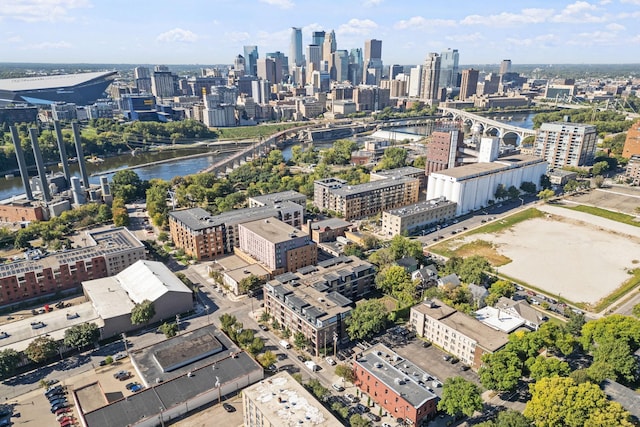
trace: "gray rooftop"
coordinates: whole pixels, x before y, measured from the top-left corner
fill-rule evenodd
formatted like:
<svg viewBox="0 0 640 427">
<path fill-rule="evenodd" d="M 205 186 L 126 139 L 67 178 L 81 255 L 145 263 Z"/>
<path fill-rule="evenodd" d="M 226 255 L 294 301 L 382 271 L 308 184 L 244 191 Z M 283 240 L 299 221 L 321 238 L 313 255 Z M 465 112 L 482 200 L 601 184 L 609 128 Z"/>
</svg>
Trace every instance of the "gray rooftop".
<svg viewBox="0 0 640 427">
<path fill-rule="evenodd" d="M 432 173 L 432 175 L 442 175 L 455 178 L 459 181 L 478 177 L 491 174 L 503 170 L 507 170 L 511 168 L 524 166 L 526 165 L 544 162 L 541 158 L 534 156 L 520 154 L 510 156 L 502 157 L 491 163 L 473 163 L 444 170 Z"/>
<path fill-rule="evenodd" d="M 398 168 L 395 169 L 383 170 L 372 172 L 372 174 L 385 177 L 398 176 L 407 176 L 415 174 L 425 174 L 425 171 L 426 170 L 410 166 L 407 166 Z"/>
<path fill-rule="evenodd" d="M 637 419 L 640 419 L 640 395 L 638 395 L 636 391 L 629 388 L 612 380 L 607 379 L 603 381 L 603 386 L 605 394 L 612 400 L 622 405 L 631 415 Z"/>
<path fill-rule="evenodd" d="M 261 219 L 243 223 L 241 227 L 248 230 L 258 236 L 274 244 L 285 242 L 302 237 L 309 236 L 298 229 L 288 224 L 276 219 Z"/>
<path fill-rule="evenodd" d="M 361 356 L 357 357 L 356 364 L 358 364 L 384 384 L 388 388 L 404 398 L 408 402 L 413 406 L 417 408 L 421 406 L 430 399 L 437 399 L 436 394 L 428 390 L 427 379 L 430 375 L 423 371 L 412 363 L 403 359 L 394 352 L 381 344 L 377 344 Z"/>
<path fill-rule="evenodd" d="M 290 190 L 281 192 L 249 197 L 253 200 L 259 203 L 266 204 L 271 204 L 280 203 L 284 201 L 289 201 L 303 198 L 307 199 L 305 195 L 296 191 Z"/>
<path fill-rule="evenodd" d="M 17 91 L 25 91 L 49 89 L 61 87 L 67 87 L 74 86 L 88 82 L 95 79 L 108 77 L 117 75 L 117 71 L 108 71 L 104 72 L 96 72 L 58 75 L 31 77 L 4 79 L 0 79 L 0 90 Z"/>
<path fill-rule="evenodd" d="M 399 177 L 393 176 L 388 179 L 379 180 L 357 185 L 346 185 L 339 188 L 329 190 L 334 194 L 345 197 L 351 195 L 387 188 L 402 184 L 407 184 L 413 182 L 418 182 L 417 178 Z"/>
<path fill-rule="evenodd" d="M 405 217 L 417 214 L 419 213 L 452 205 L 456 206 L 456 202 L 449 201 L 443 198 L 438 198 L 420 202 L 415 204 L 405 206 L 401 208 L 392 209 L 385 212 L 388 214 L 401 217 Z"/>
<path fill-rule="evenodd" d="M 329 218 L 327 219 L 311 223 L 312 230 L 319 230 L 327 228 L 334 229 L 348 227 L 352 225 L 352 223 L 348 221 L 338 218 Z"/>
</svg>

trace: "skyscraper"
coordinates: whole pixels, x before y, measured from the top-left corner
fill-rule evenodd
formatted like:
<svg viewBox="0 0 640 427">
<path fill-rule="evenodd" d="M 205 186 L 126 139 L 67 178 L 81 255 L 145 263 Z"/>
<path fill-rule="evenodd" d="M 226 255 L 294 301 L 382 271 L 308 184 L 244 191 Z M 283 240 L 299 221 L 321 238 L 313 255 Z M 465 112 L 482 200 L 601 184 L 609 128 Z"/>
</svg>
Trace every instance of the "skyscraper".
<svg viewBox="0 0 640 427">
<path fill-rule="evenodd" d="M 336 50 L 333 55 L 333 61 L 335 68 L 335 81 L 342 82 L 348 80 L 349 55 L 347 50 Z"/>
<path fill-rule="evenodd" d="M 362 49 L 358 48 L 354 48 L 350 50 L 349 61 L 349 79 L 353 85 L 356 85 L 363 81 L 363 58 Z"/>
<path fill-rule="evenodd" d="M 439 82 L 439 88 L 452 88 L 457 86 L 458 65 L 459 61 L 459 54 L 457 49 L 448 49 L 441 53 L 441 66 Z"/>
<path fill-rule="evenodd" d="M 239 70 L 245 70 L 245 60 L 243 56 L 241 55 L 237 55 L 234 61 L 234 69 Z"/>
<path fill-rule="evenodd" d="M 151 77 L 149 69 L 145 67 L 135 67 L 134 72 L 135 83 L 137 88 L 139 92 L 151 93 L 152 88 Z"/>
<path fill-rule="evenodd" d="M 320 50 L 320 57 L 322 61 L 323 55 L 323 51 L 322 53 L 323 46 L 325 39 L 325 35 L 326 35 L 325 31 L 314 31 L 312 34 L 312 45 L 316 45 L 319 46 Z"/>
<path fill-rule="evenodd" d="M 335 31 L 333 30 L 328 34 L 327 34 L 324 40 L 322 52 L 323 60 L 329 62 L 331 61 L 333 52 L 337 49 L 337 44 L 336 40 Z"/>
<path fill-rule="evenodd" d="M 439 81 L 441 62 L 440 54 L 435 53 L 429 53 L 425 61 L 422 72 L 421 94 L 420 98 L 430 105 L 438 104 L 437 103 L 440 97 L 439 88 Z"/>
<path fill-rule="evenodd" d="M 390 67 L 390 74 L 389 78 L 391 79 L 395 79 L 397 75 L 404 72 L 404 67 L 400 65 L 395 65 L 395 64 Z"/>
<path fill-rule="evenodd" d="M 244 46 L 245 70 L 245 75 L 250 75 L 257 76 L 257 59 L 259 58 L 257 46 L 253 45 Z"/>
<path fill-rule="evenodd" d="M 302 34 L 301 29 L 296 27 L 292 27 L 291 30 L 290 51 L 289 54 L 289 68 L 292 69 L 296 66 L 301 66 L 304 62 L 303 53 L 302 38 Z"/>
<path fill-rule="evenodd" d="M 509 59 L 503 59 L 501 63 L 499 73 L 499 75 L 503 75 L 510 72 L 511 68 L 511 60 Z"/>
<path fill-rule="evenodd" d="M 152 92 L 157 98 L 170 97 L 174 96 L 176 92 L 176 77 L 170 72 L 166 66 L 155 66 L 151 79 L 151 88 Z"/>
<path fill-rule="evenodd" d="M 565 122 L 554 122 L 550 123 L 543 123 L 536 134 L 534 145 L 534 155 L 544 158 L 548 163 L 550 168 L 562 168 L 566 166 L 570 166 L 579 167 L 593 164 L 596 148 L 597 135 L 595 126 L 591 125 Z"/>
<path fill-rule="evenodd" d="M 315 44 L 307 45 L 307 51 L 306 56 L 308 72 L 310 73 L 313 71 L 320 71 L 320 62 L 322 58 L 321 53 L 322 52 L 321 47 Z"/>
<path fill-rule="evenodd" d="M 421 96 L 422 78 L 422 67 L 423 66 L 419 65 L 410 69 L 409 82 L 408 96 L 417 98 Z"/>
<path fill-rule="evenodd" d="M 462 71 L 462 75 L 461 82 L 459 100 L 464 101 L 476 93 L 479 74 L 479 71 L 472 68 L 470 69 L 466 69 Z"/>
<path fill-rule="evenodd" d="M 268 57 L 266 58 L 259 58 L 257 61 L 257 76 L 261 79 L 269 81 L 272 84 L 277 82 L 277 72 L 276 59 Z"/>
<path fill-rule="evenodd" d="M 364 54 L 364 68 L 367 72 L 365 73 L 364 82 L 362 83 L 379 85 L 381 79 L 383 66 L 381 57 L 382 47 L 382 40 L 371 39 L 365 41 Z M 376 71 L 371 72 L 367 71 L 371 69 Z"/>
<path fill-rule="evenodd" d="M 275 51 L 277 52 L 267 53 L 265 56 L 275 61 L 275 81 L 272 81 L 272 83 L 282 83 L 284 76 L 289 75 L 288 58 L 281 51 Z"/>
</svg>

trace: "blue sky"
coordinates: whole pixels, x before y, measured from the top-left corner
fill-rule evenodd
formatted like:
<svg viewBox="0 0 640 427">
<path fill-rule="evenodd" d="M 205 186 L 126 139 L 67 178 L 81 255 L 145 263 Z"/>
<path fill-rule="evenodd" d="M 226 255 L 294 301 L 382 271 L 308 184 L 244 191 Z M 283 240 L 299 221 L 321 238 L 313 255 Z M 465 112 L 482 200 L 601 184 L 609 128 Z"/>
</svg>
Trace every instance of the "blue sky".
<svg viewBox="0 0 640 427">
<path fill-rule="evenodd" d="M 362 47 L 366 39 L 376 38 L 383 41 L 383 60 L 385 64 L 421 64 L 428 53 L 456 47 L 459 51 L 461 64 L 496 63 L 507 57 L 515 63 L 640 63 L 640 0 L 541 1 L 467 0 L 447 1 L 411 0 L 89 0 L 0 0 L 0 62 L 58 62 L 180 64 L 204 64 L 231 63 L 244 45 L 258 44 L 260 54 L 278 50 L 289 54 L 289 27 L 303 27 L 303 44 L 309 44 L 311 32 L 315 30 L 336 31 L 338 49 Z"/>
</svg>

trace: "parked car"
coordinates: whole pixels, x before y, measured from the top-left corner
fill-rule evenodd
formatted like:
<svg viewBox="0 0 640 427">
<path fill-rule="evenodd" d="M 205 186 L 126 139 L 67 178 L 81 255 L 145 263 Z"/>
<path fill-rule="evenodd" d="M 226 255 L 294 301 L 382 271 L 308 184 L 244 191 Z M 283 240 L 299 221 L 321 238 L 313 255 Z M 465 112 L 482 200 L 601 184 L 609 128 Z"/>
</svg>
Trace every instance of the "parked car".
<svg viewBox="0 0 640 427">
<path fill-rule="evenodd" d="M 330 357 L 326 357 L 325 359 L 327 363 L 331 366 L 336 365 L 336 363 L 334 359 Z"/>
<path fill-rule="evenodd" d="M 303 356 L 301 355 L 297 355 L 298 360 L 300 360 L 302 362 L 306 362 L 307 359 Z"/>
<path fill-rule="evenodd" d="M 65 409 L 69 407 L 69 404 L 66 402 L 65 402 L 51 408 L 51 412 L 54 413 L 61 409 Z"/>
<path fill-rule="evenodd" d="M 368 418 L 375 422 L 379 422 L 381 419 L 379 416 L 371 412 L 369 412 L 365 414 Z"/>
<path fill-rule="evenodd" d="M 114 360 L 117 361 L 121 360 L 127 357 L 128 356 L 124 353 L 119 353 L 114 356 Z"/>
<path fill-rule="evenodd" d="M 471 368 L 467 365 L 464 365 L 464 364 L 460 366 L 460 370 L 462 371 L 466 371 L 470 369 Z"/>
<path fill-rule="evenodd" d="M 143 389 L 143 386 L 140 384 L 136 383 L 130 390 L 135 393 Z"/>
<path fill-rule="evenodd" d="M 352 394 L 350 392 L 348 395 L 347 393 L 344 397 L 347 401 L 349 403 L 354 403 L 358 402 L 358 398 Z"/>
<path fill-rule="evenodd" d="M 135 384 L 136 386 L 136 382 L 131 382 L 127 384 L 126 384 L 125 388 L 128 390 L 132 390 L 131 389 Z"/>
<path fill-rule="evenodd" d="M 231 412 L 235 412 L 235 407 L 230 404 L 224 402 L 223 407 L 225 410 L 226 411 L 230 413 Z"/>
<path fill-rule="evenodd" d="M 431 347 L 431 342 L 429 341 L 423 341 L 422 343 L 422 347 L 425 348 L 429 347 L 430 345 Z"/>
<path fill-rule="evenodd" d="M 452 356 L 447 354 L 448 355 L 445 355 L 443 356 L 443 360 L 448 362 L 449 361 L 451 360 Z"/>
<path fill-rule="evenodd" d="M 459 362 L 459 359 L 457 357 L 452 357 L 449 361 L 451 364 L 455 364 Z"/>
<path fill-rule="evenodd" d="M 334 384 L 336 383 L 332 384 L 332 388 L 337 391 L 339 392 L 343 392 L 345 389 L 342 385 L 336 384 Z"/>
<path fill-rule="evenodd" d="M 119 381 L 124 381 L 132 377 L 131 373 L 127 372 L 127 373 L 119 377 L 118 376 Z"/>
<path fill-rule="evenodd" d="M 58 404 L 67 402 L 67 401 L 66 397 L 58 397 L 58 398 L 50 400 L 50 405 L 53 407 L 58 405 Z"/>
<path fill-rule="evenodd" d="M 54 412 L 56 416 L 57 415 L 58 415 L 70 412 L 70 409 L 68 407 L 64 407 L 59 409 Z"/>
<path fill-rule="evenodd" d="M 264 331 L 267 331 L 268 329 L 268 327 L 267 326 L 263 324 L 259 324 L 260 329 Z"/>
<path fill-rule="evenodd" d="M 121 376 L 122 376 L 129 373 L 128 372 L 124 370 L 121 370 L 113 374 L 113 377 L 117 379 Z"/>
<path fill-rule="evenodd" d="M 356 410 L 357 409 L 359 413 L 363 414 L 370 411 L 370 409 L 366 406 L 360 403 L 359 402 L 356 406 Z"/>
</svg>

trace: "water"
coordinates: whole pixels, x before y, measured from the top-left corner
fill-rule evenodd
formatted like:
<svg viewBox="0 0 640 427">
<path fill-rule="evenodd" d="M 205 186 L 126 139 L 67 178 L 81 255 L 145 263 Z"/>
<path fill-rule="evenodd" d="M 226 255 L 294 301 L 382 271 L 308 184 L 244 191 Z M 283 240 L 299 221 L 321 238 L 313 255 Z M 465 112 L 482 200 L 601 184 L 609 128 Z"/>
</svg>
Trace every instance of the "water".
<svg viewBox="0 0 640 427">
<path fill-rule="evenodd" d="M 533 118 L 537 114 L 533 112 L 517 113 L 512 113 L 506 112 L 504 113 L 483 114 L 483 116 L 506 124 L 533 130 Z M 395 129 L 396 131 L 427 136 L 432 129 L 427 126 L 419 126 L 415 127 L 400 127 Z"/>
</svg>

